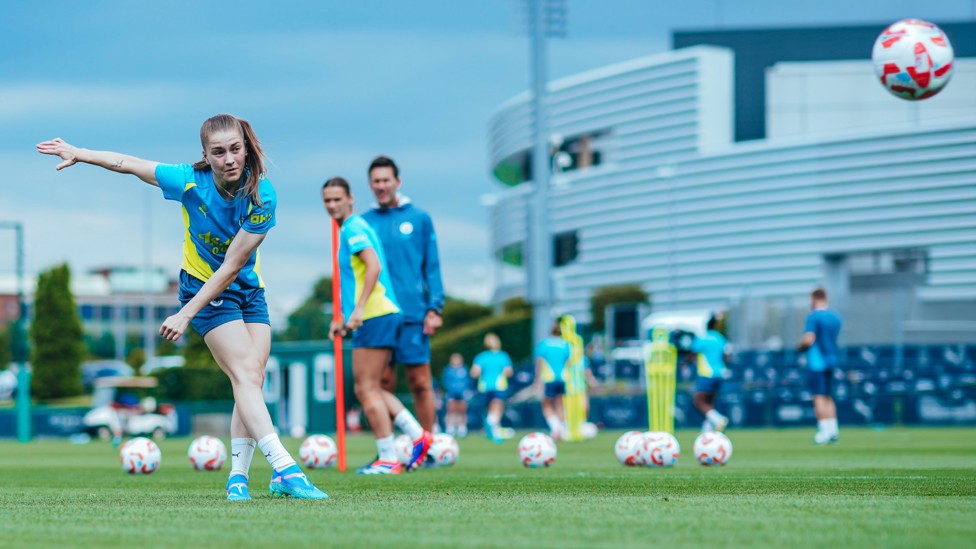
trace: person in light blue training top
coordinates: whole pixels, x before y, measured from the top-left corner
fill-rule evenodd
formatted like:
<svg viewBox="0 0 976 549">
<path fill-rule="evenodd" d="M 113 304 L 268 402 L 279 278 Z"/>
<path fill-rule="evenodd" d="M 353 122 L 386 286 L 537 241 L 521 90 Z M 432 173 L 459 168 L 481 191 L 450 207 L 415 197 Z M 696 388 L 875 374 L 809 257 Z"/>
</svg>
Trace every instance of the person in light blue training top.
<svg viewBox="0 0 976 549">
<path fill-rule="evenodd" d="M 379 156 L 372 161 L 368 171 L 370 188 L 376 198 L 377 206 L 362 216 L 377 233 L 386 252 L 394 290 L 399 298 L 403 323 L 390 367 L 383 375 L 384 389 L 392 392 L 396 384 L 396 364 L 404 365 L 408 385 L 412 393 L 415 413 L 422 426 L 429 431 L 433 430 L 436 417 L 436 408 L 430 365 L 430 338 L 442 324 L 442 314 L 445 300 L 441 276 L 436 234 L 430 216 L 399 193 L 401 182 L 397 165 L 389 157 Z"/>
<path fill-rule="evenodd" d="M 727 426 L 729 419 L 715 409 L 714 404 L 722 383 L 723 377 L 727 368 L 728 348 L 728 343 L 724 335 L 717 331 L 718 321 L 714 316 L 707 321 L 707 333 L 703 336 L 694 338 L 690 350 L 697 354 L 697 375 L 695 392 L 693 397 L 694 405 L 704 417 L 702 432 L 721 431 Z"/>
<path fill-rule="evenodd" d="M 839 439 L 836 406 L 832 396 L 832 382 L 835 368 L 839 365 L 838 347 L 837 341 L 841 327 L 841 318 L 828 308 L 827 292 L 823 289 L 818 287 L 811 294 L 811 311 L 807 318 L 803 336 L 798 346 L 798 350 L 806 353 L 809 389 L 813 395 L 815 414 L 818 420 L 818 430 L 814 438 L 815 444 L 837 443 Z"/>
<path fill-rule="evenodd" d="M 460 353 L 451 353 L 448 364 L 442 370 L 441 383 L 446 405 L 445 420 L 445 429 L 448 434 L 457 437 L 463 437 L 467 435 L 467 411 L 468 405 L 467 400 L 470 395 L 471 377 Z"/>
<path fill-rule="evenodd" d="M 409 472 L 424 462 L 432 440 L 432 434 L 424 430 L 396 396 L 381 388 L 381 378 L 396 342 L 400 326 L 400 309 L 387 272 L 384 251 L 375 233 L 362 217 L 353 214 L 353 197 L 347 181 L 340 177 L 332 177 L 322 186 L 322 197 L 326 210 L 341 228 L 337 259 L 340 270 L 342 321 L 333 321 L 330 326 L 330 338 L 352 332 L 354 390 L 376 438 L 378 458 L 356 472 L 371 475 L 399 474 L 403 469 L 394 449 L 393 424 L 397 426 L 414 440 L 411 460 L 405 466 Z"/>
<path fill-rule="evenodd" d="M 571 357 L 571 348 L 569 343 L 561 337 L 561 328 L 558 320 L 553 323 L 550 336 L 539 342 L 535 349 L 536 368 L 534 385 L 536 394 L 542 393 L 542 409 L 543 415 L 550 429 L 551 436 L 556 440 L 560 439 L 565 431 L 564 420 L 563 396 L 566 392 L 564 373 L 567 364 Z"/>
<path fill-rule="evenodd" d="M 483 339 L 486 350 L 479 353 L 475 358 L 472 365 L 471 376 L 477 379 L 477 389 L 483 396 L 487 410 L 485 422 L 485 430 L 487 437 L 497 443 L 504 441 L 501 424 L 508 385 L 508 380 L 513 374 L 512 362 L 510 357 L 502 348 L 500 339 L 495 333 L 487 333 Z"/>
<path fill-rule="evenodd" d="M 57 139 L 37 144 L 39 153 L 60 156 L 59 170 L 81 161 L 119 173 L 130 174 L 162 190 L 164 198 L 182 203 L 184 226 L 183 260 L 179 292 L 182 308 L 163 322 L 159 333 L 168 340 L 178 340 L 190 325 L 203 337 L 218 364 L 231 380 L 235 401 L 231 425 L 232 465 L 226 488 L 228 501 L 249 500 L 248 473 L 255 447 L 259 447 L 273 468 L 269 489 L 272 495 L 311 499 L 328 499 L 327 495 L 313 486 L 280 441 L 263 398 L 264 369 L 270 354 L 271 334 L 258 248 L 271 228 L 275 226 L 277 197 L 266 176 L 263 150 L 249 122 L 231 115 L 221 114 L 205 120 L 200 131 L 203 159 L 193 164 L 167 165 L 113 152 L 82 149 Z"/>
</svg>

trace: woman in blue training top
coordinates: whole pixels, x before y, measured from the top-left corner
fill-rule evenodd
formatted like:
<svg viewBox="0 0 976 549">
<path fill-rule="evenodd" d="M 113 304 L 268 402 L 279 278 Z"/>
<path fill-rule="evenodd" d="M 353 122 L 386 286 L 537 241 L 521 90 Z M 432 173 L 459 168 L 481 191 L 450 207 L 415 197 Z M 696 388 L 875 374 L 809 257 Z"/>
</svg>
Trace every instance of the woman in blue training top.
<svg viewBox="0 0 976 549">
<path fill-rule="evenodd" d="M 327 499 L 327 495 L 313 486 L 279 440 L 263 398 L 264 371 L 270 352 L 271 333 L 263 282 L 259 272 L 258 247 L 275 223 L 276 194 L 266 177 L 263 150 L 249 122 L 224 113 L 207 119 L 199 130 L 204 158 L 193 164 L 169 165 L 108 151 L 95 151 L 72 146 L 59 138 L 37 144 L 37 152 L 61 157 L 57 171 L 81 162 L 95 165 L 115 172 L 134 175 L 146 183 L 160 188 L 166 199 L 182 202 L 185 233 L 180 288 L 181 309 L 163 322 L 159 333 L 168 340 L 178 340 L 190 324 L 203 337 L 217 362 L 232 382 L 235 402 L 232 418 L 232 469 L 226 488 L 228 500 L 249 500 L 248 471 L 255 447 L 259 447 L 274 469 L 269 487 L 271 494 L 308 499 Z"/>
<path fill-rule="evenodd" d="M 330 323 L 330 339 L 352 331 L 354 390 L 376 438 L 378 458 L 358 470 L 359 474 L 399 474 L 405 469 L 412 472 L 425 461 L 433 435 L 422 428 L 415 418 L 391 392 L 381 389 L 382 374 L 389 363 L 400 331 L 401 311 L 392 287 L 382 244 L 374 231 L 361 216 L 353 214 L 353 198 L 347 180 L 334 176 L 322 186 L 323 203 L 328 213 L 340 226 L 340 241 L 337 253 L 340 272 L 341 301 L 343 321 Z M 398 459 L 394 447 L 393 428 L 394 424 L 414 440 L 411 460 L 403 467 Z"/>
</svg>

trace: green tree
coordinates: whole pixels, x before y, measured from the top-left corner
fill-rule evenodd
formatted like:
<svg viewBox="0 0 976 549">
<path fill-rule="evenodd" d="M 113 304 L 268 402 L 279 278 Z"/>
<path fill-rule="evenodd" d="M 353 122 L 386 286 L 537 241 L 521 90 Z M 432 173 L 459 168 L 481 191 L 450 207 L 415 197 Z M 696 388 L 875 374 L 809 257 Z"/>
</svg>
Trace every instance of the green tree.
<svg viewBox="0 0 976 549">
<path fill-rule="evenodd" d="M 113 334 L 109 331 L 104 331 L 99 337 L 85 336 L 89 354 L 94 357 L 104 359 L 110 359 L 115 357 L 115 339 Z"/>
<path fill-rule="evenodd" d="M 12 362 L 12 339 L 10 327 L 5 327 L 0 330 L 0 369 L 6 368 L 8 363 Z"/>
<path fill-rule="evenodd" d="M 531 314 L 532 310 L 532 305 L 522 297 L 514 297 L 508 299 L 502 303 L 502 310 L 504 315 L 505 314 L 526 313 Z"/>
<path fill-rule="evenodd" d="M 275 334 L 275 339 L 279 341 L 297 341 L 328 338 L 328 331 L 331 318 L 325 312 L 325 305 L 332 302 L 332 277 L 323 277 L 317 281 L 313 287 L 312 294 L 297 308 L 288 317 L 288 325 L 286 329 Z"/>
<path fill-rule="evenodd" d="M 32 344 L 30 361 L 33 369 L 32 391 L 35 397 L 42 399 L 52 399 L 77 395 L 82 393 L 80 366 L 85 354 L 82 326 L 70 287 L 70 270 L 66 263 L 39 274 L 34 306 L 34 318 L 29 332 Z"/>
<path fill-rule="evenodd" d="M 176 344 L 170 340 L 159 338 L 156 343 L 155 354 L 157 356 L 167 356 L 180 354 Z"/>
<path fill-rule="evenodd" d="M 608 305 L 626 303 L 649 303 L 649 295 L 643 290 L 639 284 L 627 284 L 598 288 L 591 297 L 591 330 L 600 331 L 605 329 L 605 310 Z"/>
<path fill-rule="evenodd" d="M 478 303 L 466 301 L 447 296 L 445 300 L 443 311 L 443 317 L 444 327 L 449 329 L 460 326 L 491 316 L 493 312 L 491 308 L 485 305 Z"/>
<path fill-rule="evenodd" d="M 194 328 L 188 327 L 183 336 L 187 342 L 183 348 L 183 355 L 186 361 L 186 368 L 195 369 L 219 369 L 219 366 L 210 351 L 203 338 Z"/>
</svg>

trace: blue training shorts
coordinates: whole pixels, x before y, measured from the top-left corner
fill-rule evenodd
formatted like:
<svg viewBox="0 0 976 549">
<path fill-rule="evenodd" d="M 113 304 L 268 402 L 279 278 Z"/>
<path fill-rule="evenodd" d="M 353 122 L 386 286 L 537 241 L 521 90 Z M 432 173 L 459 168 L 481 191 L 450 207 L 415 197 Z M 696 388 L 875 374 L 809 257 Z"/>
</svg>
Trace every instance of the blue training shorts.
<svg viewBox="0 0 976 549">
<path fill-rule="evenodd" d="M 504 401 L 506 398 L 506 391 L 502 390 L 494 390 L 492 391 L 487 391 L 483 393 L 484 397 L 484 401 L 485 405 L 489 404 L 493 400 L 500 400 Z"/>
<path fill-rule="evenodd" d="M 833 369 L 828 369 L 821 371 L 808 370 L 808 387 L 813 395 L 819 395 L 830 396 L 832 392 Z"/>
<path fill-rule="evenodd" d="M 410 366 L 426 364 L 430 363 L 430 345 L 429 336 L 423 333 L 424 322 L 403 322 L 401 327 L 392 358 L 394 363 Z"/>
<path fill-rule="evenodd" d="M 695 392 L 714 394 L 718 393 L 722 384 L 722 378 L 701 377 L 701 376 L 696 379 Z"/>
<path fill-rule="evenodd" d="M 566 389 L 565 382 L 561 381 L 556 381 L 552 382 L 545 383 L 544 390 L 544 396 L 547 398 L 554 398 L 558 395 L 563 395 L 566 393 Z"/>
<path fill-rule="evenodd" d="M 395 313 L 366 319 L 361 326 L 352 333 L 352 348 L 395 348 L 401 324 L 399 314 Z"/>
<path fill-rule="evenodd" d="M 240 289 L 228 288 L 200 310 L 190 323 L 193 328 L 202 336 L 218 326 L 237 320 L 241 320 L 246 323 L 255 323 L 270 324 L 264 288 Z M 179 299 L 184 306 L 198 293 L 205 283 L 190 275 L 185 271 L 181 271 L 180 276 Z"/>
</svg>

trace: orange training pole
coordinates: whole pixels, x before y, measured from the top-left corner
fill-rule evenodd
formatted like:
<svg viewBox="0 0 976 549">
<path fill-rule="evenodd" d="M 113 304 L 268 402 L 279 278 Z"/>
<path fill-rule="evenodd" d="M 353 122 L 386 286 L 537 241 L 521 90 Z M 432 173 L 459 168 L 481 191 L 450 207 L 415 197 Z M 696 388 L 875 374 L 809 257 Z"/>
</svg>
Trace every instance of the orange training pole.
<svg viewBox="0 0 976 549">
<path fill-rule="evenodd" d="M 341 335 L 337 335 L 334 340 L 335 385 L 336 419 L 336 428 L 338 457 L 337 464 L 338 471 L 342 472 L 346 471 L 345 422 L 343 346 L 343 340 Z M 338 259 L 339 237 L 339 225 L 333 218 L 331 227 L 332 257 L 333 262 L 332 274 L 333 320 L 337 322 L 344 322 L 341 305 L 340 276 Z"/>
</svg>

